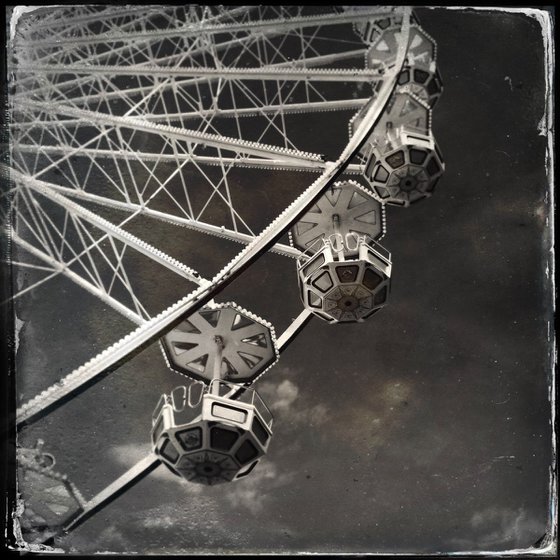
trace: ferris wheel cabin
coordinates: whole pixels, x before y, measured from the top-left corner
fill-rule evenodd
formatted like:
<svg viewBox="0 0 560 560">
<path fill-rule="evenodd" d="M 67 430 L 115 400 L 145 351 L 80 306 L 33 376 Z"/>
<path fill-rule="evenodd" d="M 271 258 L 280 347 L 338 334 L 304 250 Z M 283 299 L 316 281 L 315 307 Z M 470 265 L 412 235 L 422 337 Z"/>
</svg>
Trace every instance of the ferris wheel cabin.
<svg viewBox="0 0 560 560">
<path fill-rule="evenodd" d="M 384 306 L 388 297 L 391 266 L 390 255 L 377 241 L 385 234 L 384 214 L 380 203 L 365 189 L 353 181 L 338 182 L 320 198 L 317 203 L 294 227 L 291 232 L 292 244 L 304 251 L 298 261 L 297 270 L 301 299 L 306 308 L 317 316 L 329 322 L 361 322 Z"/>
<path fill-rule="evenodd" d="M 207 386 L 200 382 L 192 383 L 188 388 L 184 386 L 177 387 L 168 395 L 162 394 L 152 418 L 152 439 L 153 451 L 172 472 L 192 482 L 208 485 L 219 484 L 242 478 L 250 473 L 267 450 L 271 438 L 273 417 L 269 410 L 255 390 L 220 380 L 214 380 Z"/>
</svg>

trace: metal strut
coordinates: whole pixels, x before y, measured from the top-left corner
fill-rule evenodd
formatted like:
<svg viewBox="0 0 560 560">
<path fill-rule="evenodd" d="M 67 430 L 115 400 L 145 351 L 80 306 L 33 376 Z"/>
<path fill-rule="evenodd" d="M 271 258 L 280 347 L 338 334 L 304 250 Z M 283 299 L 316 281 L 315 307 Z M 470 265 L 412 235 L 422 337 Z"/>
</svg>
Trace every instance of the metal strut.
<svg viewBox="0 0 560 560">
<path fill-rule="evenodd" d="M 54 40 L 49 39 L 34 41 L 33 46 L 62 46 L 66 44 L 88 44 L 101 42 L 124 42 L 132 40 L 173 37 L 179 35 L 183 37 L 196 36 L 202 34 L 233 33 L 247 31 L 277 32 L 281 30 L 318 26 L 334 25 L 359 21 L 369 17 L 381 18 L 393 15 L 391 10 L 375 8 L 369 8 L 354 13 L 350 12 L 335 14 L 331 14 L 308 16 L 302 16 L 294 18 L 280 18 L 242 23 L 229 23 L 213 25 L 201 24 L 186 24 L 182 27 L 168 30 L 158 30 L 123 33 L 110 33 L 100 34 L 94 37 L 79 37 Z"/>
<path fill-rule="evenodd" d="M 36 109 L 79 118 L 98 125 L 107 125 L 127 128 L 148 133 L 163 134 L 168 138 L 219 148 L 242 154 L 247 154 L 265 158 L 274 156 L 278 159 L 290 162 L 313 164 L 318 167 L 322 167 L 323 159 L 321 155 L 249 141 L 203 132 L 149 122 L 140 117 L 126 116 L 118 116 L 67 106 L 57 102 L 36 102 L 27 100 L 20 103 L 21 107 Z"/>
<path fill-rule="evenodd" d="M 397 83 L 397 78 L 403 68 L 409 40 L 410 22 L 410 7 L 404 7 L 400 41 L 395 64 L 382 85 L 375 100 L 337 161 L 327 166 L 322 175 L 297 198 L 259 235 L 213 278 L 210 284 L 198 288 L 119 341 L 42 393 L 21 407 L 17 413 L 16 422 L 18 426 L 35 420 L 81 390 L 100 376 L 115 370 L 123 363 L 144 349 L 202 307 L 212 299 L 265 252 L 308 211 L 324 192 L 345 170 L 371 134 L 387 106 Z"/>
<path fill-rule="evenodd" d="M 10 172 L 14 180 L 23 184 L 53 201 L 68 211 L 93 225 L 118 240 L 150 258 L 156 262 L 188 280 L 200 285 L 208 282 L 199 273 L 156 248 L 94 213 L 90 211 L 52 189 L 50 184 L 25 175 L 11 168 Z"/>
<path fill-rule="evenodd" d="M 313 82 L 370 82 L 379 78 L 379 71 L 369 69 L 325 69 L 291 68 L 285 67 L 277 68 L 271 67 L 249 68 L 221 68 L 187 67 L 172 68 L 157 66 L 116 66 L 100 65 L 92 66 L 75 64 L 71 65 L 53 65 L 21 64 L 10 69 L 15 71 L 52 74 L 93 74 L 135 76 L 193 77 L 211 78 L 225 80 L 274 80 L 297 81 L 301 80 Z"/>
<path fill-rule="evenodd" d="M 366 49 L 355 50 L 312 57 L 265 65 L 261 69 L 312 67 L 323 64 L 329 64 L 343 60 L 365 56 Z M 143 93 L 149 92 L 153 86 L 140 86 L 120 91 L 106 92 L 79 96 L 72 98 L 74 102 L 84 101 L 89 102 L 101 100 L 120 99 L 124 93 L 128 97 Z M 219 75 L 212 78 L 195 78 L 180 80 L 175 80 L 163 85 L 162 90 L 192 86 L 203 83 L 209 83 L 218 79 Z M 57 83 L 55 88 L 60 92 L 65 90 L 70 86 L 83 85 L 96 79 L 94 74 L 78 78 L 73 78 Z M 240 39 L 215 44 L 215 52 L 221 51 L 229 46 L 240 44 Z M 52 85 L 44 85 L 30 90 L 35 95 L 46 90 L 52 89 Z M 168 57 L 163 57 L 156 60 L 160 67 L 166 62 L 170 62 L 172 57 L 177 59 L 178 55 L 172 55 Z M 205 50 L 201 48 L 189 52 L 190 57 Z M 135 64 L 135 66 L 144 68 L 150 66 L 149 62 Z M 33 77 L 22 78 L 18 83 L 25 82 L 35 78 Z M 29 95 L 23 91 L 15 94 L 16 97 Z M 383 77 L 377 73 L 375 80 L 379 80 Z M 97 65 L 90 67 L 95 69 Z"/>
<path fill-rule="evenodd" d="M 247 244 L 254 240 L 254 236 L 197 220 L 183 217 L 152 209 L 136 203 L 120 201 L 86 192 L 82 190 L 62 186 L 40 180 L 40 182 L 53 191 L 62 193 L 68 197 L 76 198 L 104 206 L 156 219 L 204 233 L 237 242 Z M 297 259 L 301 255 L 301 251 L 288 245 L 276 243 L 271 249 L 275 253 Z M 31 177 L 25 176 L 28 180 L 39 181 Z"/>
<path fill-rule="evenodd" d="M 202 307 L 249 266 L 301 217 L 348 166 L 350 161 L 362 146 L 379 120 L 395 87 L 397 76 L 403 66 L 409 35 L 409 9 L 405 7 L 400 42 L 395 69 L 381 87 L 376 103 L 372 104 L 365 117 L 336 163 L 326 165 L 322 175 L 219 273 L 215 277 L 210 285 L 202 286 L 112 346 L 59 382 L 59 388 L 48 390 L 25 405 L 18 412 L 18 425 L 31 421 L 61 403 L 64 398 L 76 393 L 87 382 L 116 369 L 118 365 L 170 330 L 178 323 Z M 159 465 L 159 459 L 151 453 L 84 505 L 84 512 L 65 527 L 65 531 L 73 530 L 149 474 Z M 282 352 L 310 318 L 310 313 L 305 309 L 278 340 L 278 349 Z"/>
<path fill-rule="evenodd" d="M 161 463 L 157 456 L 152 453 L 137 463 L 125 473 L 90 500 L 84 504 L 82 513 L 71 521 L 63 530 L 67 532 L 71 531 L 75 529 L 100 510 L 111 503 L 135 484 L 139 482 L 156 469 Z"/>
<path fill-rule="evenodd" d="M 116 499 L 135 484 L 139 482 L 152 472 L 160 465 L 160 461 L 155 454 L 151 453 L 143 459 L 90 500 L 83 504 L 83 512 L 75 518 L 64 528 L 64 532 L 72 531 L 104 507 L 108 505 Z M 312 315 L 306 308 L 300 314 L 284 332 L 278 340 L 278 347 L 279 353 L 283 351 L 310 319 Z M 221 366 L 221 354 L 218 365 L 214 372 L 218 371 Z M 220 341 L 216 340 L 219 349 L 223 343 L 220 338 Z M 231 397 L 234 399 L 243 391 L 239 391 Z M 218 386 L 215 383 L 217 391 Z"/>
</svg>

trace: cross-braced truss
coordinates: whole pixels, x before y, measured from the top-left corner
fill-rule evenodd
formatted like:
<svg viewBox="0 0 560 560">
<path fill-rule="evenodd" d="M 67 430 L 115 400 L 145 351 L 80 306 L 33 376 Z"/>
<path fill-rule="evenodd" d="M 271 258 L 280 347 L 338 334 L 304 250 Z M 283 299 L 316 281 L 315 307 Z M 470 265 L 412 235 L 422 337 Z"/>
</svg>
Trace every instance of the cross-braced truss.
<svg viewBox="0 0 560 560">
<path fill-rule="evenodd" d="M 137 329 L 18 409 L 18 425 L 34 420 L 63 402 L 98 375 L 107 373 L 215 297 L 232 280 L 268 250 L 296 258 L 301 252 L 278 241 L 340 175 L 362 172 L 362 161 L 354 158 L 386 108 L 404 60 L 408 43 L 409 15 L 403 18 L 397 62 L 389 69 L 364 62 L 368 45 L 353 31 L 353 24 L 394 14 L 391 9 L 334 10 L 328 7 L 247 6 L 227 9 L 219 6 L 82 6 L 38 10 L 19 22 L 13 44 L 15 65 L 12 69 L 10 188 L 3 193 L 8 202 L 5 218 L 19 253 L 14 265 L 35 269 L 37 281 L 15 293 L 15 298 L 58 275 L 65 275 L 138 325 Z M 247 245 L 211 279 L 204 279 L 196 271 L 126 230 L 136 216 L 152 220 L 155 226 L 162 221 Z M 256 188 L 240 180 L 247 169 L 255 172 L 272 170 L 314 172 L 314 181 L 262 231 L 240 190 Z M 182 277 L 180 293 L 195 289 L 163 311 L 138 295 L 128 263 L 141 257 Z M 345 130 L 338 130 L 339 145 L 337 153 L 324 155 L 321 137 L 330 130 L 306 131 L 302 118 L 321 111 L 345 111 L 349 118 L 373 99 L 349 143 Z M 305 311 L 279 339 L 280 350 L 298 332 L 310 315 Z"/>
<path fill-rule="evenodd" d="M 249 211 L 238 204 L 232 178 L 234 168 L 307 170 L 319 173 L 325 170 L 324 158 L 303 146 L 292 114 L 318 111 L 360 109 L 380 83 L 379 70 L 363 69 L 365 46 L 349 29 L 356 15 L 317 12 L 305 16 L 301 7 L 250 7 L 227 10 L 221 7 L 169 7 L 130 8 L 88 7 L 62 10 L 56 18 L 39 14 L 20 27 L 15 43 L 16 61 L 13 102 L 13 165 L 22 175 L 14 175 L 16 189 L 30 179 L 42 180 L 65 197 L 124 210 L 130 214 L 154 217 L 247 244 L 255 237 Z M 61 266 L 67 264 L 61 253 L 53 253 L 45 236 L 38 233 L 28 243 Z M 72 259 L 91 265 L 92 238 L 84 234 L 82 247 L 76 247 Z M 16 194 L 12 200 L 17 214 L 24 197 Z M 295 250 L 280 246 L 277 251 L 297 257 Z M 129 282 L 124 282 L 130 299 L 136 300 Z M 360 84 L 363 97 L 355 98 L 356 83 Z M 105 300 L 114 307 L 110 292 L 103 291 Z M 65 232 L 65 225 L 51 224 Z"/>
</svg>

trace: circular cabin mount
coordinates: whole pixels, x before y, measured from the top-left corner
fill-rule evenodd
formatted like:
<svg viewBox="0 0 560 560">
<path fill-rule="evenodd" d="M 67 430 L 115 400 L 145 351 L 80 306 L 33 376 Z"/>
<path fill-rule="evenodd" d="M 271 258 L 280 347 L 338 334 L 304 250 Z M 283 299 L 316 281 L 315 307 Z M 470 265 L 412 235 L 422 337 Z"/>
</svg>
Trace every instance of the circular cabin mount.
<svg viewBox="0 0 560 560">
<path fill-rule="evenodd" d="M 316 204 L 295 225 L 290 232 L 291 244 L 302 251 L 314 252 L 321 248 L 324 239 L 336 233 L 340 233 L 344 237 L 350 233 L 369 236 L 373 240 L 380 240 L 385 233 L 385 215 L 382 205 L 364 188 L 354 181 L 345 181 L 336 183 L 326 191 Z M 356 255 L 357 247 L 352 250 L 347 250 L 347 255 Z"/>
<path fill-rule="evenodd" d="M 366 66 L 370 68 L 376 68 L 380 66 L 390 68 L 395 65 L 400 41 L 401 25 L 397 24 L 389 27 L 376 34 L 369 48 L 366 53 Z M 434 69 L 436 57 L 436 43 L 418 24 L 412 23 L 410 27 L 410 31 L 407 55 L 407 64 L 420 68 L 429 69 Z"/>
<path fill-rule="evenodd" d="M 365 43 L 372 44 L 376 39 L 384 30 L 397 24 L 393 15 L 378 19 L 372 19 L 365 21 L 353 23 L 353 27 L 354 31 Z M 399 20 L 402 21 L 402 16 Z"/>
<path fill-rule="evenodd" d="M 395 136 L 387 140 L 384 144 L 373 146 L 365 166 L 364 176 L 377 196 L 386 203 L 393 205 L 406 206 L 430 196 L 444 170 L 444 162 L 432 135 L 423 135 L 401 128 L 395 132 Z"/>
<path fill-rule="evenodd" d="M 359 153 L 362 158 L 366 157 L 373 146 L 385 143 L 388 137 L 397 129 L 404 126 L 410 131 L 414 130 L 424 135 L 428 134 L 431 126 L 431 109 L 426 103 L 410 91 L 403 90 L 394 92 L 389 102 L 388 108 L 379 121 L 372 133 L 362 147 Z M 370 104 L 366 104 L 351 118 L 349 128 L 350 138 L 354 134 L 366 115 Z"/>
<path fill-rule="evenodd" d="M 220 341 L 221 365 L 221 378 L 238 382 L 251 382 L 278 361 L 278 351 L 273 327 L 269 323 L 231 302 L 223 304 L 215 304 L 207 306 L 190 316 L 161 339 L 161 345 L 168 365 L 172 370 L 199 381 L 208 382 L 213 379 L 216 355 L 218 351 L 216 341 Z"/>
<path fill-rule="evenodd" d="M 208 485 L 214 485 L 242 478 L 250 473 L 267 450 L 272 433 L 272 415 L 257 393 L 252 389 L 215 379 L 208 387 L 196 382 L 187 387 L 178 387 L 168 395 L 162 395 L 152 417 L 152 450 L 173 473 L 192 482 Z"/>
<path fill-rule="evenodd" d="M 389 103 L 388 108 L 379 123 L 379 128 L 386 134 L 400 127 L 405 127 L 409 130 L 413 130 L 427 135 L 431 126 L 431 110 L 427 103 L 410 91 L 397 91 L 392 97 Z"/>
<path fill-rule="evenodd" d="M 384 30 L 395 26 L 400 27 L 403 19 L 402 15 L 399 11 L 395 11 L 393 14 L 387 15 L 380 18 L 373 18 L 357 22 L 353 24 L 354 32 L 366 43 L 370 44 L 374 43 Z M 419 23 L 417 17 L 414 12 L 412 12 L 410 18 L 411 23 Z M 359 7 L 348 7 L 352 10 L 359 10 Z"/>
</svg>

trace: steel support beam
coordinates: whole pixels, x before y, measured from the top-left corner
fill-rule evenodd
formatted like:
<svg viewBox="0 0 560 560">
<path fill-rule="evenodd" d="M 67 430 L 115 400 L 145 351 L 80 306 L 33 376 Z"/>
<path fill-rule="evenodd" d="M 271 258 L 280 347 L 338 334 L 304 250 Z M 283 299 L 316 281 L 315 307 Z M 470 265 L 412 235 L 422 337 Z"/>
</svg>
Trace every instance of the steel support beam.
<svg viewBox="0 0 560 560">
<path fill-rule="evenodd" d="M 18 412 L 17 424 L 22 425 L 40 417 L 74 394 L 78 393 L 101 376 L 111 372 L 140 352 L 210 301 L 274 244 L 280 237 L 302 217 L 330 185 L 341 175 L 352 158 L 357 155 L 385 111 L 405 60 L 409 38 L 410 24 L 410 8 L 404 8 L 401 38 L 394 67 L 380 89 L 376 102 L 371 105 L 354 134 L 336 162 L 329 165 L 322 175 L 290 205 L 258 236 L 212 279 L 210 284 L 198 288 L 140 327 L 61 380 L 57 384 L 22 406 Z"/>
</svg>

